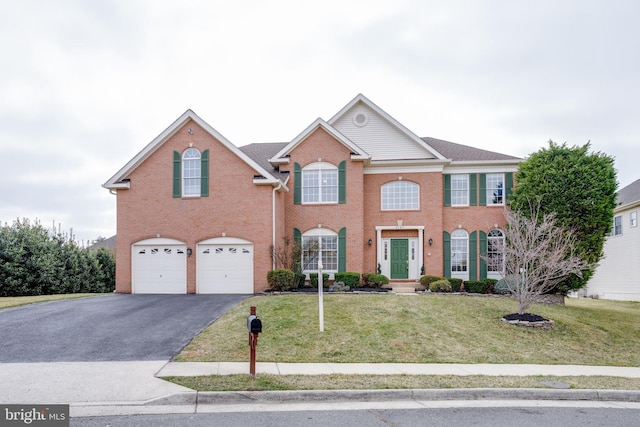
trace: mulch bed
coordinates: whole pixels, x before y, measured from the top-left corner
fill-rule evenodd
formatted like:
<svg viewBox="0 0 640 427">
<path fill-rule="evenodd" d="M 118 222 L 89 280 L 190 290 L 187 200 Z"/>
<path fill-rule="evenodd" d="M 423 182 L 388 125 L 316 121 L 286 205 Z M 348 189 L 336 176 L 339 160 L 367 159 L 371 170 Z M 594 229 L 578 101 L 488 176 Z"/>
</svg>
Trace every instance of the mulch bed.
<svg viewBox="0 0 640 427">
<path fill-rule="evenodd" d="M 503 316 L 502 321 L 519 326 L 540 328 L 547 329 L 551 329 L 555 326 L 555 322 L 538 315 L 530 313 L 518 314 L 520 313 L 514 313 Z"/>
</svg>

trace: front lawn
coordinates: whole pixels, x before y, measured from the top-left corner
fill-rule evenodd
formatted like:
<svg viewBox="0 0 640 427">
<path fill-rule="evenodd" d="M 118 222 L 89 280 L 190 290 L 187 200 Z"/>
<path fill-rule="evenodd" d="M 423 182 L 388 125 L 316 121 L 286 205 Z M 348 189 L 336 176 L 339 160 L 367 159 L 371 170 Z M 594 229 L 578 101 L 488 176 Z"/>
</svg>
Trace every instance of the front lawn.
<svg viewBox="0 0 640 427">
<path fill-rule="evenodd" d="M 105 295 L 107 294 L 85 293 L 80 293 L 76 294 L 65 294 L 47 295 L 29 296 L 7 297 L 0 297 L 0 309 L 42 302 L 53 301 L 65 299 L 83 298 L 86 297 L 100 295 Z"/>
<path fill-rule="evenodd" d="M 418 296 L 345 294 L 327 294 L 324 299 L 325 332 L 318 332 L 318 295 L 294 295 L 260 296 L 248 299 L 223 316 L 198 336 L 176 357 L 176 361 L 249 361 L 246 321 L 250 306 L 255 305 L 264 327 L 258 342 L 257 358 L 258 362 L 321 362 L 471 363 L 562 364 L 628 366 L 640 366 L 640 303 L 597 300 L 566 299 L 566 306 L 535 305 L 529 310 L 557 322 L 553 330 L 532 329 L 510 325 L 501 321 L 501 316 L 517 311 L 517 302 L 505 298 L 426 294 Z"/>
</svg>

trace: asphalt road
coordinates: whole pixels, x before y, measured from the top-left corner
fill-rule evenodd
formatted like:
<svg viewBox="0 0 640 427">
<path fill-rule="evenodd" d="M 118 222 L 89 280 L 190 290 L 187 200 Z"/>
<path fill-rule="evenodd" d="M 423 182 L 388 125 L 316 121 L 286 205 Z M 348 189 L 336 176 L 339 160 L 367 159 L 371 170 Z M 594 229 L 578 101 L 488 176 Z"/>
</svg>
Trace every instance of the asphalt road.
<svg viewBox="0 0 640 427">
<path fill-rule="evenodd" d="M 70 425 L 80 427 L 101 427 L 108 426 L 129 427 L 188 426 L 193 427 L 204 426 L 245 426 L 260 427 L 283 426 L 342 426 L 377 427 L 424 426 L 435 427 L 466 426 L 489 427 L 571 427 L 576 426 L 629 427 L 638 425 L 639 409 L 564 407 L 548 407 L 549 403 L 540 401 L 540 406 L 530 407 L 441 408 L 403 410 L 393 409 L 385 409 L 322 411 L 274 412 L 269 411 L 171 415 L 140 415 L 115 417 L 71 418 Z"/>
<path fill-rule="evenodd" d="M 169 360 L 194 338 L 200 332 L 227 311 L 247 297 L 246 295 L 142 295 L 115 294 L 104 296 L 41 303 L 0 310 L 0 362 L 128 361 Z"/>
</svg>

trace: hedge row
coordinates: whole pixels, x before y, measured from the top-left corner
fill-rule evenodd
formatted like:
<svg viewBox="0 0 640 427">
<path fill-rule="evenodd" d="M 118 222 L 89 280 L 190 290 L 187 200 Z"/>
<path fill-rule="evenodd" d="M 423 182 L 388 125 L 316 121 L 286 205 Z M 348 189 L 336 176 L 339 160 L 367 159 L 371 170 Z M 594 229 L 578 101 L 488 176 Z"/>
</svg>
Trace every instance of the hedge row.
<svg viewBox="0 0 640 427">
<path fill-rule="evenodd" d="M 389 283 L 389 279 L 385 276 L 381 274 L 377 274 L 350 272 L 340 272 L 334 274 L 334 279 L 333 283 L 343 283 L 345 287 L 351 289 L 360 287 L 373 288 L 377 288 Z M 270 290 L 275 291 L 287 291 L 303 287 L 305 286 L 305 275 L 296 273 L 287 269 L 270 270 L 267 274 L 267 282 Z M 310 287 L 318 287 L 318 273 L 309 273 L 309 283 Z M 329 287 L 329 274 L 323 272 L 323 287 Z"/>
<path fill-rule="evenodd" d="M 493 293 L 509 293 L 502 285 L 498 285 L 498 281 L 494 279 L 486 279 L 478 281 L 463 281 L 462 279 L 454 278 L 446 278 L 438 276 L 426 275 L 421 277 L 420 281 L 423 286 L 433 292 L 459 292 L 464 291 L 470 293 L 490 294 Z M 448 283 L 450 285 L 443 284 L 443 281 Z"/>
<path fill-rule="evenodd" d="M 27 219 L 15 221 L 11 226 L 0 226 L 0 296 L 25 296 L 70 293 L 101 292 L 112 292 L 115 288 L 115 256 L 107 249 L 92 251 L 80 247 L 74 242 L 60 235 L 54 234 L 36 222 L 33 224 Z"/>
</svg>

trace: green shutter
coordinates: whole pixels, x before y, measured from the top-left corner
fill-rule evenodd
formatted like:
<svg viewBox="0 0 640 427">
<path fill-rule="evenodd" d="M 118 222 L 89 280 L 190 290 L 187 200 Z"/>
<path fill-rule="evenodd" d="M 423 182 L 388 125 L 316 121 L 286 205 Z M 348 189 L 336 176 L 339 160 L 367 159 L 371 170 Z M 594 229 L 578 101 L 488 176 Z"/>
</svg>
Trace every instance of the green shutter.
<svg viewBox="0 0 640 427">
<path fill-rule="evenodd" d="M 505 204 L 507 204 L 510 200 L 513 188 L 513 174 L 514 173 L 510 172 L 509 173 L 505 173 L 505 181 L 504 185 L 505 191 Z"/>
<path fill-rule="evenodd" d="M 469 200 L 470 206 L 475 206 L 478 204 L 477 199 L 477 174 L 470 174 L 469 177 L 469 192 L 470 190 Z"/>
<path fill-rule="evenodd" d="M 468 268 L 469 276 L 469 280 L 477 280 L 477 232 L 475 231 L 470 234 L 469 243 L 469 264 Z"/>
<path fill-rule="evenodd" d="M 444 206 L 451 206 L 451 175 L 444 175 Z"/>
<path fill-rule="evenodd" d="M 443 231 L 443 251 L 444 269 L 443 273 L 444 277 L 451 278 L 451 238 L 449 232 Z"/>
<path fill-rule="evenodd" d="M 209 150 L 205 150 L 201 155 L 201 197 L 205 197 L 209 195 Z"/>
<path fill-rule="evenodd" d="M 486 206 L 487 202 L 486 198 L 487 194 L 486 181 L 486 174 L 480 174 L 480 205 L 482 206 Z"/>
<path fill-rule="evenodd" d="M 302 178 L 302 172 L 300 164 L 296 162 L 294 165 L 294 204 L 301 204 L 301 198 Z"/>
<path fill-rule="evenodd" d="M 174 151 L 173 156 L 173 198 L 177 198 L 181 197 L 181 157 L 180 152 Z"/>
<path fill-rule="evenodd" d="M 487 278 L 487 264 L 486 259 L 482 258 L 487 256 L 487 249 L 488 251 L 487 242 L 487 235 L 484 231 L 480 231 L 480 255 L 481 253 L 480 262 L 480 280 L 483 280 Z"/>
<path fill-rule="evenodd" d="M 346 272 L 346 227 L 339 230 L 338 239 L 338 272 Z"/>
<path fill-rule="evenodd" d="M 299 229 L 295 228 L 294 227 L 293 232 L 294 243 L 300 246 L 301 246 L 302 242 L 302 237 L 301 232 Z"/>
<path fill-rule="evenodd" d="M 342 161 L 339 165 L 338 172 L 338 202 L 341 204 L 346 203 L 346 161 Z"/>
</svg>

